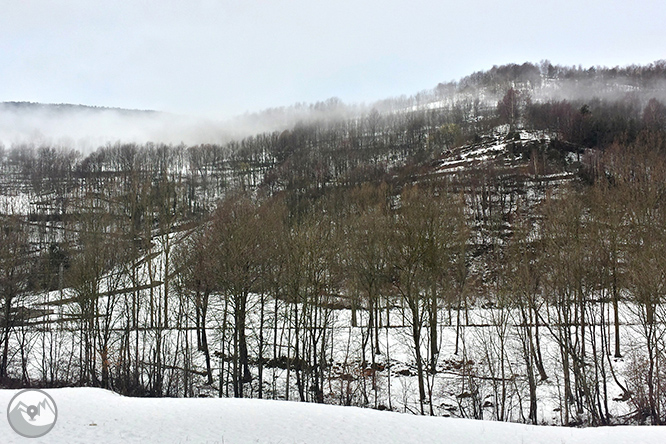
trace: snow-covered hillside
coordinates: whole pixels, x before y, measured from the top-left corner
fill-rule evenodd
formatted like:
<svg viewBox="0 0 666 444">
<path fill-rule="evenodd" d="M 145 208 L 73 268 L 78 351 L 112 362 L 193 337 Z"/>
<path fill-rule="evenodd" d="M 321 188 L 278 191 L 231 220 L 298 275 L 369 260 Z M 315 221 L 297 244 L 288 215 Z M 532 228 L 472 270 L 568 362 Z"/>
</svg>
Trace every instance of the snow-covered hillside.
<svg viewBox="0 0 666 444">
<path fill-rule="evenodd" d="M 82 388 L 47 389 L 58 406 L 58 420 L 53 430 L 36 442 L 61 443 L 221 443 L 227 444 L 248 443 L 315 443 L 319 444 L 336 443 L 390 444 L 395 443 L 508 443 L 554 443 L 561 444 L 584 443 L 657 443 L 666 441 L 666 427 L 614 427 L 582 429 L 538 426 L 434 417 L 425 417 L 357 408 L 275 401 L 240 399 L 180 399 L 128 398 L 100 389 Z M 3 443 L 20 443 L 28 441 L 12 431 L 4 419 L 0 424 L 0 436 Z M 13 390 L 0 390 L 0 416 L 5 417 L 8 404 L 17 391 Z"/>
</svg>

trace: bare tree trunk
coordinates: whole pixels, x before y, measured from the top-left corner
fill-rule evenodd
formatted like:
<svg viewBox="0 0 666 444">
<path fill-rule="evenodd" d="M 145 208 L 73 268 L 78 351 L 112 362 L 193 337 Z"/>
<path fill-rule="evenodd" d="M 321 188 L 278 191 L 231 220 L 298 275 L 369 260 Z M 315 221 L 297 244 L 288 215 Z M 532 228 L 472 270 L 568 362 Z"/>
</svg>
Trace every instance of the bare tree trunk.
<svg viewBox="0 0 666 444">
<path fill-rule="evenodd" d="M 412 309 L 412 339 L 414 344 L 414 348 L 417 368 L 417 374 L 419 390 L 420 411 L 423 416 L 425 414 L 424 407 L 424 402 L 426 398 L 423 363 L 421 352 L 421 336 L 420 322 L 418 308 Z"/>
</svg>

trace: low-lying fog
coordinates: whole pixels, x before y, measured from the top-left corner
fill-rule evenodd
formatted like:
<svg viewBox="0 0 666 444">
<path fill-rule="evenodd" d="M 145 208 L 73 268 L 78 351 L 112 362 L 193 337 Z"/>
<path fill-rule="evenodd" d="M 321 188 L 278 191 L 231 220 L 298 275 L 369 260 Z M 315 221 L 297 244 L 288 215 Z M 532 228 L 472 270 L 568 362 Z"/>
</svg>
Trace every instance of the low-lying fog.
<svg viewBox="0 0 666 444">
<path fill-rule="evenodd" d="M 10 147 L 14 145 L 27 144 L 35 146 L 50 146 L 72 148 L 86 154 L 101 146 L 118 142 L 142 144 L 148 142 L 156 143 L 193 145 L 204 144 L 222 144 L 234 139 L 268 131 L 278 131 L 289 128 L 299 121 L 320 118 L 342 118 L 360 110 L 360 106 L 348 107 L 336 98 L 312 105 L 299 104 L 288 107 L 268 109 L 258 113 L 248 114 L 225 120 L 217 120 L 153 111 L 144 111 L 62 104 L 57 105 L 17 102 L 0 102 L 0 146 Z"/>
<path fill-rule="evenodd" d="M 491 88 L 474 86 L 470 89 L 464 82 L 441 85 L 432 90 L 426 90 L 410 97 L 391 98 L 371 104 L 345 104 L 340 99 L 332 98 L 313 104 L 297 104 L 286 107 L 273 108 L 224 120 L 217 120 L 153 111 L 144 111 L 74 105 L 49 105 L 21 102 L 0 102 L 0 147 L 24 144 L 75 149 L 85 155 L 99 147 L 118 142 L 144 144 L 148 142 L 178 145 L 221 144 L 255 134 L 289 129 L 300 121 L 335 120 L 361 116 L 376 108 L 381 114 L 421 109 L 431 109 L 435 106 L 452 106 L 461 101 L 469 101 L 471 96 L 483 97 L 482 106 L 493 107 L 509 87 L 525 88 L 532 101 L 563 100 L 587 101 L 595 99 L 631 103 L 638 110 L 642 109 L 651 97 L 666 103 L 666 80 L 657 78 L 638 86 L 635 80 L 619 76 L 611 79 L 593 75 L 589 78 L 575 79 L 538 79 L 534 82 L 500 82 Z"/>
<path fill-rule="evenodd" d="M 223 143 L 232 136 L 221 122 L 150 111 L 130 111 L 117 109 L 64 105 L 51 105 L 4 103 L 0 105 L 0 142 L 6 146 L 25 144 L 60 146 L 77 149 L 82 152 L 89 152 L 100 146 L 118 141 L 141 143 L 149 142 L 175 144 L 184 143 L 190 145 L 204 143 Z"/>
</svg>

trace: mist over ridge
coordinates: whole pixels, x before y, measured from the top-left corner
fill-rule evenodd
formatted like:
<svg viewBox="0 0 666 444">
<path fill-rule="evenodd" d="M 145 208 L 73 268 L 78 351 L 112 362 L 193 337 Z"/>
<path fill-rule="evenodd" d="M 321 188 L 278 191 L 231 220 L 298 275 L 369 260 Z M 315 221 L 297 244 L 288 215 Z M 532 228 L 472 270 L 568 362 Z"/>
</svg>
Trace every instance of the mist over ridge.
<svg viewBox="0 0 666 444">
<path fill-rule="evenodd" d="M 41 104 L 21 102 L 0 102 L 0 142 L 6 146 L 25 144 L 40 146 L 45 145 L 75 149 L 85 153 L 92 151 L 98 147 L 117 142 L 142 144 L 147 142 L 177 144 L 222 143 L 230 138 L 220 126 L 208 120 L 155 111 L 145 111 L 63 104 Z"/>
<path fill-rule="evenodd" d="M 84 154 L 90 153 L 99 147 L 119 142 L 140 144 L 151 143 L 175 145 L 223 144 L 233 140 L 264 132 L 281 131 L 291 128 L 299 122 L 341 120 L 362 116 L 374 110 L 382 114 L 453 106 L 458 103 L 475 101 L 481 107 L 493 107 L 510 87 L 524 92 L 534 102 L 553 100 L 586 101 L 593 100 L 618 101 L 631 101 L 638 106 L 644 106 L 651 97 L 666 102 L 666 61 L 660 60 L 648 65 L 631 65 L 611 68 L 553 65 L 546 60 L 537 64 L 529 63 L 494 66 L 490 70 L 473 73 L 457 81 L 446 82 L 409 96 L 392 97 L 369 104 L 348 104 L 335 97 L 311 104 L 297 103 L 289 106 L 273 107 L 223 120 L 150 110 L 134 110 L 96 106 L 64 104 L 46 104 L 26 102 L 0 102 L 0 146 L 8 147 L 22 145 L 59 147 L 77 150 Z"/>
</svg>

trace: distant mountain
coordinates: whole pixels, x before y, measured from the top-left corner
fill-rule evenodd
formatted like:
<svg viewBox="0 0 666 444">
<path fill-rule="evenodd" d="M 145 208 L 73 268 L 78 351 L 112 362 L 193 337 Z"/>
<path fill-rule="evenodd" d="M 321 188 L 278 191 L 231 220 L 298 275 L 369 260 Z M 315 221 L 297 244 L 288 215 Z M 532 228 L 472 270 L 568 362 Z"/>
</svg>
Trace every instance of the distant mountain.
<svg viewBox="0 0 666 444">
<path fill-rule="evenodd" d="M 0 106 L 8 109 L 35 110 L 53 109 L 59 111 L 85 110 L 86 111 L 110 111 L 134 113 L 159 113 L 158 111 L 150 110 L 144 110 L 128 109 L 116 107 L 93 106 L 78 104 L 60 103 L 58 104 L 50 103 L 28 102 L 14 101 L 8 101 L 4 102 L 0 102 Z"/>
<path fill-rule="evenodd" d="M 25 144 L 37 146 L 61 146 L 75 149 L 87 153 L 99 147 L 118 142 L 143 144 L 148 142 L 172 144 L 181 144 L 219 143 L 227 141 L 230 137 L 219 122 L 151 110 L 137 110 L 69 104 L 47 104 L 27 102 L 1 102 L 0 107 L 0 145 L 8 146 Z"/>
<path fill-rule="evenodd" d="M 478 119 L 481 110 L 493 109 L 510 87 L 519 92 L 525 102 L 537 103 L 551 101 L 613 101 L 622 100 L 632 106 L 643 107 L 652 97 L 666 103 L 666 61 L 662 60 L 643 66 L 632 65 L 624 67 L 583 67 L 554 65 L 547 61 L 537 64 L 529 63 L 494 66 L 489 70 L 476 72 L 457 81 L 445 82 L 410 96 L 392 97 L 369 104 L 346 104 L 336 97 L 312 104 L 301 103 L 250 113 L 225 121 L 196 118 L 152 110 L 142 110 L 70 104 L 49 104 L 26 102 L 0 102 L 0 145 L 9 146 L 19 144 L 62 146 L 77 149 L 85 153 L 100 147 L 117 142 L 143 144 L 149 142 L 157 143 L 194 145 L 203 144 L 220 144 L 265 132 L 282 131 L 304 123 L 359 120 L 375 111 L 384 116 L 407 112 L 453 110 L 467 119 L 474 113 Z"/>
</svg>

